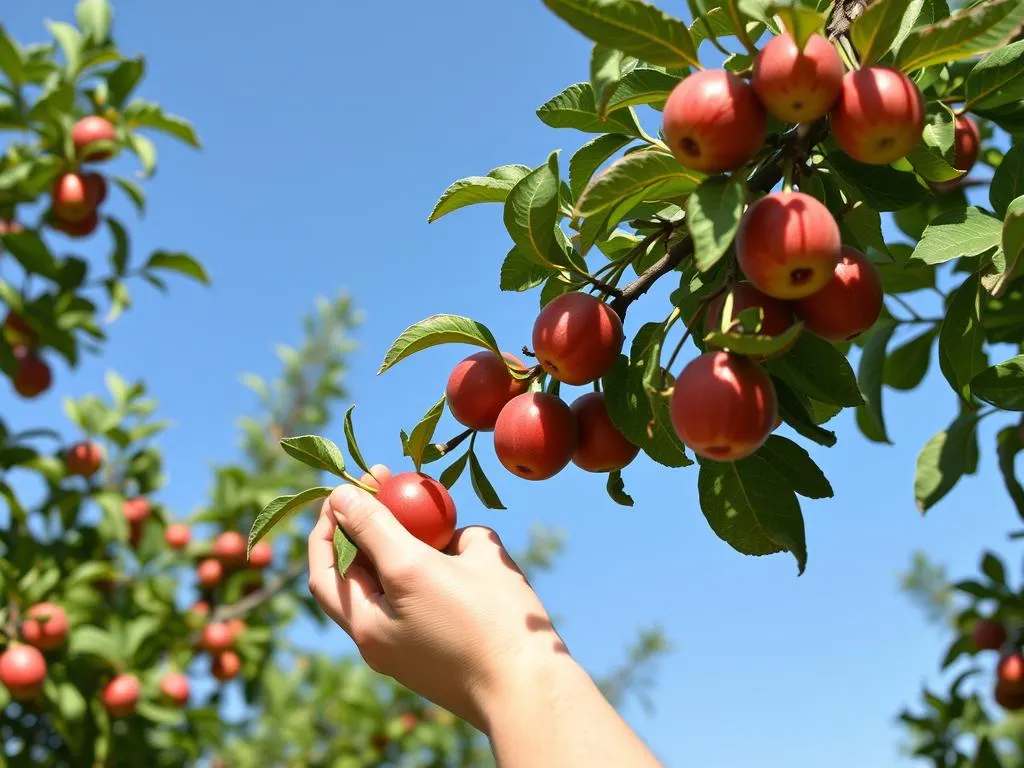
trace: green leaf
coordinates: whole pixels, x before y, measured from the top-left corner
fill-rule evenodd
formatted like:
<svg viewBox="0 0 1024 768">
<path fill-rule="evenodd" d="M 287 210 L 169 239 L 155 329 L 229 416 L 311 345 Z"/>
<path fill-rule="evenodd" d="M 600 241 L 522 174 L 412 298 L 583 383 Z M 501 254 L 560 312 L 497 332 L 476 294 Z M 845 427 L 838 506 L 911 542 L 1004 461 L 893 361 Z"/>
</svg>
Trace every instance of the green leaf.
<svg viewBox="0 0 1024 768">
<path fill-rule="evenodd" d="M 444 191 L 428 217 L 428 222 L 433 222 L 445 215 L 461 208 L 476 204 L 492 202 L 496 203 L 505 201 L 510 190 L 532 170 L 526 165 L 506 165 L 491 170 L 484 176 L 476 176 L 464 178 L 453 183 Z"/>
<path fill-rule="evenodd" d="M 335 551 L 336 568 L 340 576 L 344 576 L 355 559 L 358 552 L 358 548 L 348 537 L 340 527 L 336 527 L 333 536 L 333 540 Z"/>
<path fill-rule="evenodd" d="M 440 474 L 439 481 L 445 488 L 450 489 L 461 476 L 467 464 L 469 453 L 468 451 L 459 457 Z"/>
<path fill-rule="evenodd" d="M 576 83 L 568 87 L 537 109 L 536 114 L 544 124 L 554 128 L 571 128 L 590 133 L 624 133 L 636 136 L 642 134 L 634 113 L 628 108 L 617 110 L 603 118 L 598 114 L 595 94 L 590 83 Z"/>
<path fill-rule="evenodd" d="M 686 206 L 686 220 L 693 240 L 695 264 L 700 271 L 705 272 L 714 266 L 725 254 L 733 240 L 741 220 L 746 198 L 745 184 L 742 177 L 715 176 L 702 181 L 689 197 Z"/>
<path fill-rule="evenodd" d="M 915 499 L 922 514 L 933 506 L 947 494 L 970 468 L 971 446 L 976 440 L 977 415 L 970 413 L 963 413 L 946 430 L 938 433 L 930 439 L 918 455 L 914 486 Z"/>
<path fill-rule="evenodd" d="M 966 206 L 945 211 L 936 217 L 925 229 L 921 239 L 910 258 L 931 265 L 940 264 L 957 258 L 975 256 L 982 253 L 999 244 L 1001 232 L 1001 222 L 973 206 Z"/>
<path fill-rule="evenodd" d="M 927 372 L 930 363 L 932 346 L 938 336 L 939 329 L 936 325 L 890 353 L 885 363 L 884 372 L 884 383 L 891 388 L 904 391 L 912 390 L 920 384 Z"/>
<path fill-rule="evenodd" d="M 432 439 L 438 422 L 443 412 L 446 400 L 444 395 L 427 411 L 413 429 L 405 445 L 405 454 L 411 458 L 418 472 L 423 462 L 424 453 Z"/>
<path fill-rule="evenodd" d="M 906 293 L 935 287 L 935 266 L 912 260 L 912 248 L 904 243 L 888 243 L 887 248 L 894 261 L 890 263 L 877 263 L 876 265 L 881 275 L 886 293 L 893 294 Z"/>
<path fill-rule="evenodd" d="M 352 415 L 356 406 L 352 405 L 347 410 L 344 417 L 343 428 L 349 455 L 358 467 L 368 474 L 372 474 L 368 465 L 362 455 L 356 439 Z"/>
<path fill-rule="evenodd" d="M 1020 101 L 1024 96 L 1024 39 L 994 51 L 975 66 L 968 75 L 964 84 L 965 102 L 963 109 L 990 109 Z"/>
<path fill-rule="evenodd" d="M 474 452 L 471 450 L 467 452 L 469 464 L 471 481 L 474 491 L 486 509 L 501 510 L 506 509 L 484 472 Z"/>
<path fill-rule="evenodd" d="M 84 697 L 74 684 L 65 681 L 58 684 L 56 705 L 62 719 L 71 723 L 77 723 L 86 715 L 88 706 Z"/>
<path fill-rule="evenodd" d="M 640 0 L 544 0 L 546 7 L 594 42 L 617 49 L 648 63 L 669 67 L 700 66 L 691 36 L 685 24 Z"/>
<path fill-rule="evenodd" d="M 888 253 L 889 249 L 884 241 L 880 213 L 867 205 L 860 204 L 849 210 L 839 223 L 843 242 L 857 246 L 861 251 L 866 253 L 873 248 L 883 253 Z"/>
<path fill-rule="evenodd" d="M 850 30 L 850 35 L 855 48 L 859 55 L 861 66 L 867 66 L 880 60 L 890 49 L 899 30 L 899 26 L 905 12 L 910 4 L 910 0 L 885 0 L 885 2 L 871 3 L 853 23 Z"/>
<path fill-rule="evenodd" d="M 780 378 L 772 377 L 778 402 L 779 412 L 786 424 L 805 437 L 821 445 L 828 447 L 834 446 L 837 441 L 835 433 L 820 427 L 810 411 L 809 403 Z"/>
<path fill-rule="evenodd" d="M 831 498 L 834 494 L 832 487 L 823 472 L 813 460 L 805 449 L 787 438 L 771 434 L 762 447 L 757 451 L 757 455 L 772 465 L 780 476 L 785 479 L 796 493 L 811 499 Z"/>
<path fill-rule="evenodd" d="M 523 256 L 518 247 L 514 246 L 507 255 L 502 264 L 500 275 L 500 289 L 504 291 L 515 291 L 520 292 L 532 289 L 539 285 L 552 275 L 552 269 L 539 265 Z"/>
<path fill-rule="evenodd" d="M 1004 156 L 993 176 L 990 189 L 990 201 L 997 216 L 1004 217 L 1012 201 L 1024 194 L 1024 144 L 1014 144 Z"/>
<path fill-rule="evenodd" d="M 780 354 L 792 346 L 800 335 L 804 327 L 802 322 L 796 322 L 783 333 L 777 336 L 768 336 L 751 333 L 712 331 L 703 338 L 708 349 L 726 349 L 738 354 L 759 357 L 768 357 Z"/>
<path fill-rule="evenodd" d="M 160 250 L 153 253 L 146 262 L 145 269 L 149 270 L 158 269 L 177 272 L 193 279 L 205 285 L 210 285 L 210 280 L 204 268 L 194 257 L 182 252 L 169 252 Z"/>
<path fill-rule="evenodd" d="M 1013 267 L 1024 251 L 1024 194 L 1011 202 L 1007 208 L 1001 232 L 1001 248 L 1007 260 L 1006 272 L 1013 272 Z"/>
<path fill-rule="evenodd" d="M 16 41 L 8 36 L 4 28 L 0 25 L 0 68 L 7 76 L 13 85 L 17 87 L 25 83 L 24 60 L 22 52 Z"/>
<path fill-rule="evenodd" d="M 864 397 L 863 418 L 869 428 L 863 431 L 868 438 L 878 442 L 891 443 L 886 430 L 882 402 L 884 368 L 888 343 L 896 329 L 896 324 L 889 322 L 884 322 L 877 325 L 865 343 L 859 364 L 858 375 L 858 386 Z"/>
<path fill-rule="evenodd" d="M 842 152 L 835 151 L 828 154 L 827 163 L 836 173 L 840 182 L 855 198 L 860 199 L 876 210 L 881 212 L 901 210 L 929 198 L 933 193 L 919 182 L 915 174 L 898 170 L 890 166 L 871 165 L 860 163 Z"/>
<path fill-rule="evenodd" d="M 111 234 L 115 247 L 110 258 L 115 275 L 119 277 L 124 277 L 127 267 L 129 255 L 129 238 L 127 232 L 121 223 L 112 217 L 107 217 L 106 222 Z"/>
<path fill-rule="evenodd" d="M 621 51 L 597 44 L 593 48 L 590 65 L 590 83 L 597 113 L 602 120 L 608 115 L 608 102 L 618 86 L 624 57 Z"/>
<path fill-rule="evenodd" d="M 782 21 L 785 28 L 794 39 L 798 47 L 802 51 L 808 39 L 813 35 L 824 31 L 825 23 L 827 18 L 825 13 L 810 5 L 806 5 L 799 0 L 792 0 L 788 2 L 775 2 L 771 3 L 771 9 Z"/>
<path fill-rule="evenodd" d="M 75 10 L 76 22 L 92 45 L 99 46 L 107 42 L 110 36 L 111 27 L 113 22 L 113 10 L 107 0 L 79 0 Z"/>
<path fill-rule="evenodd" d="M 803 573 L 807 558 L 803 518 L 797 498 L 788 481 L 782 477 L 772 463 L 756 454 L 733 463 L 701 462 L 698 484 L 698 491 L 701 508 L 711 527 L 719 537 L 739 552 L 750 555 L 763 555 L 786 551 L 791 552 L 797 561 L 799 573 Z"/>
<path fill-rule="evenodd" d="M 68 73 L 73 77 L 76 75 L 80 66 L 84 40 L 82 34 L 70 24 L 46 20 L 46 25 L 48 29 L 55 38 L 65 57 Z"/>
<path fill-rule="evenodd" d="M 614 208 L 631 207 L 642 200 L 670 200 L 682 197 L 694 191 L 703 179 L 702 175 L 683 166 L 671 155 L 657 150 L 645 150 L 631 153 L 615 161 L 586 187 L 576 204 L 576 215 L 586 217 Z"/>
<path fill-rule="evenodd" d="M 306 506 L 312 502 L 328 497 L 333 489 L 328 487 L 313 487 L 295 494 L 278 496 L 271 501 L 257 516 L 251 528 L 248 540 L 247 557 L 253 547 L 276 525 L 290 515 Z"/>
<path fill-rule="evenodd" d="M 558 223 L 560 183 L 557 158 L 557 152 L 553 152 L 545 165 L 534 170 L 514 186 L 506 199 L 504 209 L 504 221 L 507 231 L 524 256 L 539 265 L 550 266 L 558 263 L 560 259 L 556 253 L 559 247 L 555 231 Z"/>
<path fill-rule="evenodd" d="M 961 635 L 954 640 L 950 645 L 940 665 L 940 669 L 944 670 L 954 663 L 960 656 L 974 651 L 973 640 L 970 635 Z"/>
<path fill-rule="evenodd" d="M 610 498 L 619 505 L 630 507 L 634 506 L 634 499 L 626 492 L 620 469 L 615 471 L 609 472 L 606 485 L 606 490 Z"/>
<path fill-rule="evenodd" d="M 161 619 L 157 616 L 150 615 L 133 619 L 124 629 L 122 640 L 124 653 L 129 658 L 136 656 L 144 643 L 158 633 L 161 628 Z"/>
<path fill-rule="evenodd" d="M 822 402 L 840 406 L 858 406 L 864 402 L 854 374 L 846 357 L 827 341 L 811 334 L 801 334 L 793 348 L 783 356 L 767 361 L 765 365 L 773 376 L 780 378 L 796 390 Z"/>
<path fill-rule="evenodd" d="M 114 177 L 112 180 L 130 199 L 140 215 L 145 214 L 145 194 L 141 187 L 131 180 L 120 177 Z"/>
<path fill-rule="evenodd" d="M 953 389 L 971 408 L 971 381 L 986 365 L 983 349 L 983 330 L 979 317 L 980 298 L 978 276 L 972 275 L 951 294 L 950 301 L 939 333 L 939 360 L 943 374 Z"/>
<path fill-rule="evenodd" d="M 632 141 L 632 137 L 619 134 L 606 134 L 598 137 L 581 147 L 572 157 L 569 164 L 569 177 L 570 189 L 574 200 L 577 199 L 597 169 L 613 155 Z"/>
<path fill-rule="evenodd" d="M 130 103 L 125 109 L 124 116 L 130 126 L 151 128 L 165 134 L 173 137 L 195 148 L 200 148 L 201 144 L 193 125 L 188 121 L 181 117 L 165 113 L 159 105 L 141 100 L 137 100 Z"/>
<path fill-rule="evenodd" d="M 136 132 L 131 132 L 128 136 L 128 143 L 138 159 L 142 167 L 142 178 L 148 178 L 152 176 L 156 168 L 157 154 L 155 146 L 150 139 Z"/>
<path fill-rule="evenodd" d="M 940 101 L 927 104 L 926 118 L 921 141 L 906 157 L 917 172 L 925 179 L 931 182 L 945 182 L 960 178 L 964 173 L 953 167 L 954 157 L 955 117 L 951 109 Z"/>
<path fill-rule="evenodd" d="M 345 462 L 341 451 L 331 440 L 315 435 L 282 438 L 280 442 L 284 451 L 291 456 L 304 464 L 320 471 L 326 471 L 340 477 L 345 474 Z"/>
<path fill-rule="evenodd" d="M 623 75 L 618 86 L 608 102 L 608 109 L 614 109 L 629 106 L 650 105 L 660 109 L 673 90 L 681 81 L 681 77 L 655 69 L 644 67 L 638 67 Z"/>
<path fill-rule="evenodd" d="M 389 348 L 378 371 L 378 375 L 389 369 L 402 360 L 421 350 L 445 343 L 463 343 L 484 347 L 500 355 L 500 351 L 492 334 L 484 325 L 468 318 L 454 315 L 434 315 L 407 328 Z"/>
<path fill-rule="evenodd" d="M 1015 461 L 1018 454 L 1024 451 L 1024 441 L 1021 427 L 1010 426 L 1001 430 L 997 435 L 997 449 L 998 465 L 1006 488 L 1020 515 L 1024 517 L 1024 489 L 1015 474 Z"/>
<path fill-rule="evenodd" d="M 918 28 L 910 33 L 899 48 L 896 64 L 899 69 L 908 72 L 928 66 L 956 61 L 996 49 L 1004 45 L 1024 21 L 1024 5 L 1017 0 L 988 0 L 934 23 Z"/>
<path fill-rule="evenodd" d="M 0 239 L 4 249 L 8 252 L 19 262 L 26 272 L 49 276 L 56 274 L 57 264 L 52 254 L 40 236 L 31 229 L 16 233 L 3 235 Z"/>
<path fill-rule="evenodd" d="M 988 577 L 990 581 L 1005 586 L 1007 585 L 1005 567 L 998 557 L 990 552 L 986 552 L 982 558 L 980 566 L 982 573 Z"/>
<path fill-rule="evenodd" d="M 142 700 L 136 705 L 136 715 L 155 724 L 165 726 L 175 726 L 184 724 L 187 716 L 183 710 L 175 706 L 157 704 L 150 701 Z"/>
<path fill-rule="evenodd" d="M 111 105 L 119 109 L 123 107 L 125 101 L 144 76 L 145 70 L 145 60 L 140 56 L 134 59 L 123 60 L 106 75 L 106 80 L 108 91 L 108 100 Z"/>
<path fill-rule="evenodd" d="M 979 740 L 977 745 L 975 754 L 970 764 L 970 768 L 1004 768 L 1004 763 L 995 747 L 988 736 L 982 736 Z"/>
<path fill-rule="evenodd" d="M 969 389 L 979 398 L 1001 409 L 1011 411 L 1024 411 L 1024 353 L 984 370 L 972 379 Z"/>
<path fill-rule="evenodd" d="M 68 652 L 71 656 L 91 655 L 103 660 L 114 666 L 119 666 L 126 660 L 123 651 L 123 646 L 114 635 L 107 631 L 93 626 L 83 626 L 71 631 Z"/>
</svg>

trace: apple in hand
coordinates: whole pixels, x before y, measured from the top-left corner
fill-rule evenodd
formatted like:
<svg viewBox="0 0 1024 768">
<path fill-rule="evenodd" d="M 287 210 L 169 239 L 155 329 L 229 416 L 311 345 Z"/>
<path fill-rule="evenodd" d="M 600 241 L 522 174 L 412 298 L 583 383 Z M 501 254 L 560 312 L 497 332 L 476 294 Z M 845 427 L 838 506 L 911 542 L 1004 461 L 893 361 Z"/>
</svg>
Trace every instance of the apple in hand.
<svg viewBox="0 0 1024 768">
<path fill-rule="evenodd" d="M 394 514 L 396 518 L 414 537 L 436 549 L 443 550 L 450 542 L 454 534 L 457 518 L 455 505 L 447 489 L 436 480 L 424 474 L 415 472 L 406 472 L 391 476 L 380 483 L 377 499 Z"/>
</svg>

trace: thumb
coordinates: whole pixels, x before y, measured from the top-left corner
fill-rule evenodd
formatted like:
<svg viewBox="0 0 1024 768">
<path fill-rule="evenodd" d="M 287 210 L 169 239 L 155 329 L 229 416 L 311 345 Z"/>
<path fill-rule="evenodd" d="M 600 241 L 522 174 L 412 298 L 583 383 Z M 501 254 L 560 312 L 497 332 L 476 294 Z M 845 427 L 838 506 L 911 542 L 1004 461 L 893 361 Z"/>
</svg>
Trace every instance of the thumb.
<svg viewBox="0 0 1024 768">
<path fill-rule="evenodd" d="M 328 500 L 332 513 L 339 526 L 370 559 L 378 573 L 385 575 L 406 563 L 417 554 L 418 547 L 422 545 L 399 523 L 390 510 L 368 492 L 350 484 L 343 484 L 333 490 Z"/>
</svg>

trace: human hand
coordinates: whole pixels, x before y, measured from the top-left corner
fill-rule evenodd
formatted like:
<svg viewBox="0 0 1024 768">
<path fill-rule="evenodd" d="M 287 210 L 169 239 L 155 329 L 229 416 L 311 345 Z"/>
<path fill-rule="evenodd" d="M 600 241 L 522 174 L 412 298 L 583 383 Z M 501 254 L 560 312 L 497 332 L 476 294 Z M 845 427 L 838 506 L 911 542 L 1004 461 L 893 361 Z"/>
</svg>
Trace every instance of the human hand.
<svg viewBox="0 0 1024 768">
<path fill-rule="evenodd" d="M 320 516 L 309 538 L 310 591 L 327 614 L 352 637 L 367 664 L 486 731 L 487 703 L 499 700 L 511 689 L 568 655 L 541 602 L 502 545 L 495 531 L 477 526 L 460 529 L 444 554 L 415 539 L 375 497 L 354 485 L 338 486 L 322 506 Z M 343 578 L 336 569 L 333 533 L 338 524 L 360 548 L 361 555 Z M 390 470 L 378 464 L 362 481 L 371 484 L 389 477 Z"/>
</svg>

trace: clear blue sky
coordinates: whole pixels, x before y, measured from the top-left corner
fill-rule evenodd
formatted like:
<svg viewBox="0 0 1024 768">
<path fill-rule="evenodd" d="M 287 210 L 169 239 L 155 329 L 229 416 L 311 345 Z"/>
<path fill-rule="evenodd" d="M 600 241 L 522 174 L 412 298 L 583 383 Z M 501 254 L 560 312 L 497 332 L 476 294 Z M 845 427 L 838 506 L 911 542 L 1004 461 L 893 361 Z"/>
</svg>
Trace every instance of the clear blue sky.
<svg viewBox="0 0 1024 768">
<path fill-rule="evenodd" d="M 437 311 L 464 314 L 485 322 L 508 349 L 528 341 L 537 296 L 498 293 L 498 269 L 509 244 L 498 206 L 469 208 L 428 227 L 425 215 L 450 180 L 511 162 L 539 165 L 553 147 L 573 151 L 586 136 L 543 127 L 532 111 L 567 84 L 588 78 L 589 45 L 535 1 L 510 3 L 446 0 L 428 3 L 216 2 L 137 3 L 120 2 L 115 29 L 125 51 L 146 53 L 150 70 L 143 92 L 195 122 L 206 147 L 201 154 L 164 142 L 147 217 L 132 229 L 138 254 L 160 247 L 185 248 L 205 260 L 216 283 L 211 290 L 176 281 L 169 299 L 142 285 L 135 291 L 139 306 L 114 326 L 107 356 L 87 360 L 74 377 L 59 368 L 53 393 L 29 405 L 3 405 L 13 424 L 58 422 L 61 397 L 100 389 L 106 368 L 147 380 L 175 426 L 162 441 L 171 482 L 160 498 L 183 513 L 203 502 L 210 485 L 210 465 L 236 455 L 235 418 L 253 402 L 238 380 L 244 370 L 271 375 L 277 370 L 271 346 L 300 337 L 299 318 L 317 295 L 349 290 L 367 314 L 349 383 L 358 402 L 364 454 L 400 466 L 399 429 L 410 426 L 443 389 L 448 370 L 466 351 L 451 346 L 424 353 L 377 379 L 374 372 L 386 347 L 407 325 Z M 670 471 L 642 458 L 624 474 L 638 505 L 627 511 L 606 500 L 602 479 L 571 468 L 552 481 L 536 485 L 504 475 L 490 454 L 483 460 L 510 511 L 482 511 L 466 483 L 455 489 L 463 521 L 494 525 L 513 548 L 524 543 L 529 525 L 537 520 L 567 530 L 570 545 L 556 572 L 539 585 L 573 652 L 594 670 L 615 664 L 638 626 L 661 622 L 677 648 L 661 665 L 652 718 L 631 709 L 631 720 L 670 766 L 887 768 L 908 763 L 898 757 L 894 715 L 935 672 L 944 642 L 897 590 L 897 577 L 917 547 L 960 574 L 972 568 L 982 546 L 1001 545 L 1015 519 L 994 467 L 992 423 L 983 424 L 983 467 L 923 521 L 913 505 L 912 476 L 916 451 L 956 410 L 953 396 L 939 376 L 931 375 L 926 386 L 912 395 L 885 394 L 893 447 L 872 446 L 859 436 L 851 418 L 838 418 L 839 447 L 812 450 L 836 488 L 836 499 L 804 503 L 810 559 L 803 578 L 788 555 L 746 559 L 715 538 L 697 507 L 694 469 Z M 5 8 L 2 20 L 19 40 L 44 40 L 42 17 L 71 18 L 73 2 L 41 0 Z M 656 291 L 630 313 L 631 325 L 665 314 L 665 292 Z M 97 236 L 87 248 L 104 259 L 107 244 Z M 340 632 L 322 639 L 327 648 L 346 643 Z M 120 198 L 113 209 L 131 216 Z"/>
</svg>

